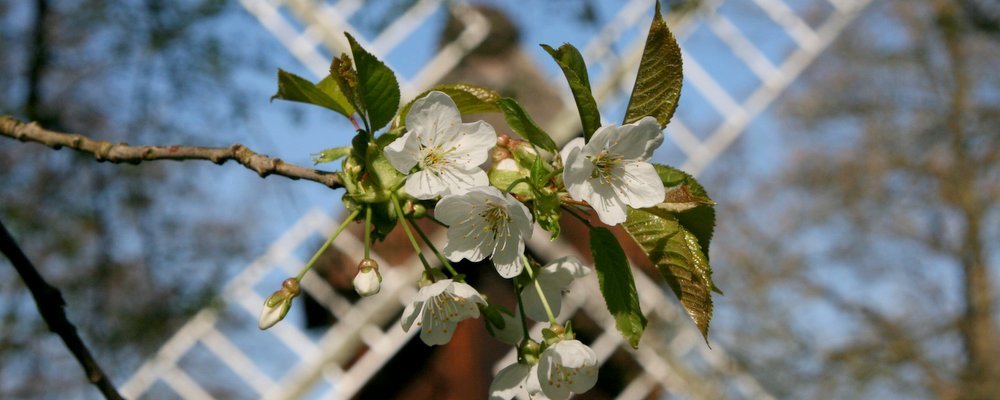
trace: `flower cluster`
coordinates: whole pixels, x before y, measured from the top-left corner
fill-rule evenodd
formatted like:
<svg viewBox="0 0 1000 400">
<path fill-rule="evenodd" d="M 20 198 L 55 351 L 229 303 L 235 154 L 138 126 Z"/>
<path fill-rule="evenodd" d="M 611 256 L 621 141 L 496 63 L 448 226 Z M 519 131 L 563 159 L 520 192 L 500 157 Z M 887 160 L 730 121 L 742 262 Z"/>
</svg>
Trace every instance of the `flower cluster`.
<svg viewBox="0 0 1000 400">
<path fill-rule="evenodd" d="M 345 161 L 345 169 L 360 180 L 373 175 L 385 182 L 396 182 L 388 191 L 362 182 L 347 185 L 354 199 L 368 199 L 355 206 L 349 221 L 365 215 L 365 259 L 359 265 L 353 286 L 362 297 L 378 294 L 382 280 L 377 263 L 368 257 L 369 236 L 380 231 L 373 221 L 375 211 L 391 210 L 380 218 L 398 221 L 409 238 L 425 269 L 419 292 L 405 308 L 400 322 L 404 332 L 418 326 L 421 339 L 430 346 L 447 344 L 462 321 L 486 316 L 487 329 L 498 339 L 518 347 L 518 361 L 499 372 L 490 389 L 492 399 L 531 398 L 563 399 L 590 389 L 596 382 L 599 361 L 594 351 L 576 339 L 571 326 L 558 322 L 564 292 L 575 279 L 589 275 L 590 269 L 571 256 L 541 266 L 525 254 L 525 240 L 531 238 L 536 219 L 541 227 L 557 236 L 560 207 L 592 208 L 603 224 L 614 225 L 625 221 L 628 208 L 652 207 L 664 200 L 665 190 L 649 158 L 664 139 L 658 123 L 652 116 L 624 126 L 605 126 L 595 131 L 588 141 L 577 138 L 555 153 L 553 162 L 546 162 L 534 145 L 504 136 L 499 139 L 491 126 L 484 122 L 463 123 L 460 110 L 448 93 L 432 91 L 413 102 L 401 128 L 389 142 L 369 141 L 379 152 L 366 151 L 364 163 L 353 155 Z M 519 304 L 516 313 L 490 303 L 453 268 L 451 262 L 489 260 L 500 276 L 513 281 Z M 262 330 L 281 319 L 296 291 L 286 288 L 270 298 L 260 320 Z M 447 241 L 440 252 L 415 223 L 406 220 L 429 216 L 447 227 Z M 428 264 L 412 232 L 416 231 L 442 263 L 443 271 Z M 540 342 L 528 336 L 528 319 L 549 323 Z M 391 169 L 378 169 L 371 158 L 380 156 Z M 494 163 L 488 174 L 484 167 L 492 156 Z M 416 211 L 433 207 L 432 215 Z M 384 208 L 373 206 L 386 201 Z"/>
<path fill-rule="evenodd" d="M 489 391 L 492 399 L 563 399 L 590 389 L 596 382 L 600 360 L 596 352 L 577 339 L 562 297 L 577 279 L 589 279 L 590 268 L 570 256 L 545 263 L 526 251 L 525 242 L 543 234 L 555 240 L 563 230 L 562 218 L 577 218 L 589 233 L 600 292 L 615 317 L 615 326 L 631 346 L 637 347 L 646 324 L 629 262 L 612 227 L 620 224 L 654 264 L 673 263 L 698 276 L 683 288 L 671 285 L 691 315 L 711 317 L 711 302 L 689 301 L 688 290 L 705 297 L 716 289 L 712 283 L 706 254 L 714 222 L 713 202 L 694 178 L 674 168 L 649 162 L 664 139 L 662 131 L 677 106 L 683 75 L 680 49 L 657 8 L 622 125 L 600 126 L 602 116 L 591 91 L 582 54 L 569 43 L 555 48 L 542 44 L 566 76 L 579 112 L 583 136 L 561 146 L 541 128 L 518 102 L 486 87 L 459 83 L 439 85 L 403 104 L 395 73 L 348 34 L 349 53 L 333 59 L 328 76 L 315 83 L 281 70 L 276 98 L 321 106 L 348 118 L 357 131 L 349 145 L 325 149 L 314 158 L 318 165 L 344 159 L 336 180 L 346 191 L 342 199 L 350 215 L 296 276 L 266 301 L 259 327 L 266 329 L 283 317 L 298 291 L 298 282 L 350 222 L 364 222 L 364 255 L 352 283 L 362 298 L 384 291 L 378 264 L 369 256 L 371 245 L 402 229 L 424 271 L 415 296 L 404 309 L 400 328 L 418 334 L 427 345 L 446 345 L 466 320 L 480 318 L 493 338 L 517 348 L 517 361 L 498 373 Z M 492 264 L 499 276 L 507 280 L 517 301 L 513 308 L 480 294 L 463 272 L 470 266 L 456 264 L 464 260 Z M 481 113 L 501 113 L 511 131 L 500 135 L 484 121 L 467 122 L 462 119 Z M 439 248 L 417 221 L 424 218 L 446 228 L 446 242 Z M 708 317 L 694 320 L 703 333 L 707 332 Z M 660 268 L 668 282 L 675 278 L 671 268 Z"/>
</svg>

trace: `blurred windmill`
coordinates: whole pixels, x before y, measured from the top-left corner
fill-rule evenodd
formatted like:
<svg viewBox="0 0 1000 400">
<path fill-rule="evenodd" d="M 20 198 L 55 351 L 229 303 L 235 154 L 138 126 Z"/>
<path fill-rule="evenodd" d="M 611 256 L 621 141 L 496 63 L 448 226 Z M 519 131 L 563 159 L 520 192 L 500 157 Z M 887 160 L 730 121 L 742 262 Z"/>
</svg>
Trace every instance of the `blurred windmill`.
<svg viewBox="0 0 1000 400">
<path fill-rule="evenodd" d="M 431 349 L 421 345 L 407 347 L 415 335 L 401 331 L 397 320 L 403 306 L 416 292 L 413 284 L 420 273 L 419 264 L 401 237 L 392 236 L 373 250 L 383 269 L 384 286 L 380 295 L 360 300 L 350 291 L 348 282 L 363 248 L 355 236 L 341 236 L 322 264 L 333 266 L 308 275 L 302 282 L 311 299 L 309 312 L 293 315 L 267 332 L 258 332 L 253 323 L 265 295 L 285 276 L 296 273 L 314 248 L 338 225 L 326 212 L 313 210 L 228 285 L 218 303 L 198 313 L 121 387 L 128 398 L 167 391 L 191 399 L 222 397 L 307 398 L 396 397 L 419 398 L 483 398 L 489 373 L 513 361 L 514 355 L 485 350 L 481 326 L 465 323 L 448 346 Z M 341 33 L 349 30 L 370 50 L 400 73 L 404 100 L 441 81 L 478 82 L 518 98 L 545 129 L 563 143 L 580 130 L 575 107 L 561 76 L 547 76 L 519 40 L 518 28 L 497 9 L 439 0 L 336 1 L 304 0 L 241 0 L 242 5 L 282 42 L 316 78 L 325 75 L 331 57 L 348 49 Z M 670 3 L 668 22 L 684 49 L 684 102 L 666 131 L 673 153 L 659 156 L 695 175 L 702 171 L 744 132 L 745 128 L 776 99 L 871 0 L 763 0 L 741 1 L 701 0 Z M 639 351 L 628 350 L 604 306 L 593 279 L 579 280 L 567 295 L 562 316 L 572 315 L 605 366 L 600 385 L 587 396 L 633 399 L 665 396 L 700 398 L 770 398 L 753 377 L 743 373 L 718 345 L 709 350 L 672 296 L 642 273 L 635 274 L 643 308 L 650 322 Z M 603 115 L 621 115 L 633 82 L 652 8 L 650 0 L 608 2 L 616 11 L 583 49 Z M 569 254 L 588 259 L 572 241 L 572 226 L 562 240 L 550 243 L 543 231 L 534 235 L 528 249 L 543 260 Z M 428 31 L 443 32 L 437 51 L 416 60 L 411 42 Z M 385 16 L 378 29 L 361 26 L 360 16 Z M 401 373 L 416 370 L 422 374 L 410 384 Z M 441 232 L 431 232 L 431 240 L 442 244 Z M 444 15 L 448 21 L 444 29 L 438 24 Z"/>
</svg>

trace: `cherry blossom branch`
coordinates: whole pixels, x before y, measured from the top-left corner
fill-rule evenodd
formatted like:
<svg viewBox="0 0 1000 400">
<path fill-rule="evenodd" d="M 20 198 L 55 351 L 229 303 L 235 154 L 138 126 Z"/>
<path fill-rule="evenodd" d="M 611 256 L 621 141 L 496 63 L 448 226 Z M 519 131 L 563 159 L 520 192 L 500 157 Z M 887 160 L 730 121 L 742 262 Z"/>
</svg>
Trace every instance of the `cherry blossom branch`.
<svg viewBox="0 0 1000 400">
<path fill-rule="evenodd" d="M 111 381 L 93 357 L 86 345 L 77 333 L 76 327 L 68 320 L 64 308 L 66 304 L 59 290 L 48 284 L 20 248 L 0 220 L 0 250 L 9 260 L 28 288 L 32 295 L 41 315 L 51 331 L 59 336 L 82 367 L 89 382 L 95 385 L 106 399 L 123 399 Z"/>
<path fill-rule="evenodd" d="M 271 175 L 278 175 L 295 180 L 299 179 L 313 181 L 334 189 L 344 187 L 340 175 L 334 172 L 323 171 L 284 162 L 280 159 L 258 154 L 241 144 L 237 144 L 227 147 L 173 146 L 130 146 L 126 143 L 114 143 L 96 140 L 80 135 L 47 130 L 34 123 L 25 123 L 8 116 L 0 116 L 0 134 L 24 142 L 36 142 L 57 150 L 66 147 L 93 155 L 98 162 L 104 162 L 138 164 L 144 161 L 165 160 L 181 161 L 186 160 L 207 160 L 220 165 L 229 160 L 233 160 L 264 177 Z"/>
</svg>

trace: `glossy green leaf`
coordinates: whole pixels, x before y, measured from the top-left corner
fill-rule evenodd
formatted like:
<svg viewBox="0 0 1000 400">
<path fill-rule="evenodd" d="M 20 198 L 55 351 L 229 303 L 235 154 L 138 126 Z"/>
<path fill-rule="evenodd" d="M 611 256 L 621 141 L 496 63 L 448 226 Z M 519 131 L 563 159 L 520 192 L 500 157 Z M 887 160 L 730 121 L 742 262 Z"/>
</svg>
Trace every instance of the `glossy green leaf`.
<svg viewBox="0 0 1000 400">
<path fill-rule="evenodd" d="M 661 16 L 659 2 L 657 2 L 655 12 L 642 55 L 636 80 L 625 115 L 624 123 L 632 123 L 646 116 L 654 116 L 663 128 L 670 120 L 677 106 L 683 81 L 682 62 L 680 47 Z"/>
<path fill-rule="evenodd" d="M 707 258 L 714 229 L 716 216 L 715 217 L 714 202 L 709 197 L 704 188 L 690 175 L 678 169 L 663 165 L 653 164 L 663 184 L 667 189 L 667 193 L 663 203 L 659 204 L 656 208 L 674 212 L 677 219 L 684 227 L 698 238 L 699 245 L 704 251 Z"/>
<path fill-rule="evenodd" d="M 531 143 L 545 150 L 552 152 L 557 152 L 558 148 L 549 135 L 539 127 L 521 106 L 514 99 L 508 98 L 503 98 L 495 102 L 503 113 L 506 121 L 513 131 Z"/>
<path fill-rule="evenodd" d="M 371 125 L 370 129 L 373 133 L 389 123 L 395 115 L 400 103 L 400 92 L 398 82 L 392 70 L 374 56 L 361 47 L 353 36 L 346 34 L 348 40 L 350 44 L 358 79 L 359 98 L 364 102 L 364 108 Z"/>
<path fill-rule="evenodd" d="M 600 114 L 596 101 L 593 96 L 586 67 L 582 56 L 576 48 L 567 43 L 556 49 L 544 44 L 541 45 L 554 59 L 562 70 L 568 82 L 579 112 L 584 133 L 585 140 L 589 141 L 594 132 L 600 127 Z"/>
<path fill-rule="evenodd" d="M 617 328 L 633 348 L 637 348 L 647 322 L 641 310 L 639 300 L 630 266 L 623 250 L 614 235 L 607 228 L 597 227 L 590 230 L 590 245 L 595 265 L 599 286 L 605 300 L 608 310 L 615 319 Z"/>
<path fill-rule="evenodd" d="M 500 111 L 496 103 L 501 97 L 498 93 L 488 88 L 467 84 L 448 84 L 446 85 L 438 85 L 422 93 L 403 107 L 399 115 L 397 125 L 405 126 L 405 121 L 411 107 L 416 100 L 425 96 L 432 91 L 439 91 L 448 95 L 456 104 L 459 110 L 462 115 L 488 112 L 498 112 Z"/>
<path fill-rule="evenodd" d="M 335 77 L 329 75 L 316 84 L 316 86 L 319 90 L 326 94 L 332 99 L 341 107 L 349 113 L 352 114 L 356 111 L 352 103 L 343 92 Z"/>
<path fill-rule="evenodd" d="M 317 105 L 337 112 L 348 117 L 354 112 L 353 108 L 348 104 L 340 91 L 331 92 L 322 88 L 299 76 L 289 72 L 279 69 L 278 74 L 278 92 L 272 96 L 270 100 L 278 99 Z M 323 84 L 323 80 L 319 83 Z"/>
<path fill-rule="evenodd" d="M 711 268 L 697 237 L 680 223 L 674 214 L 653 208 L 639 210 L 629 209 L 626 220 L 623 226 L 647 255 L 664 278 L 700 331 L 706 339 L 713 308 L 711 293 L 714 287 L 711 278 Z"/>
<path fill-rule="evenodd" d="M 341 147 L 329 148 L 317 153 L 312 154 L 314 163 L 317 164 L 333 162 L 350 154 L 352 150 L 352 146 L 343 146 Z"/>
</svg>

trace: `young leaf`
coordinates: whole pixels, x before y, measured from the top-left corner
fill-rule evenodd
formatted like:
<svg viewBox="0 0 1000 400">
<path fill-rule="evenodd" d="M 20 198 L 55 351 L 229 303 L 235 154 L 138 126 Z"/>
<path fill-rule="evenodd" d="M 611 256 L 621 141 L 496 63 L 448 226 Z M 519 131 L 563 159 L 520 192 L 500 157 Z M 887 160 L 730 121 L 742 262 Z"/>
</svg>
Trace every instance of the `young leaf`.
<svg viewBox="0 0 1000 400">
<path fill-rule="evenodd" d="M 506 122 L 516 133 L 533 144 L 551 152 L 557 152 L 558 148 L 550 136 L 537 125 L 525 111 L 514 99 L 508 98 L 502 98 L 496 102 L 497 105 L 504 114 Z"/>
<path fill-rule="evenodd" d="M 335 98 L 329 92 L 305 79 L 292 73 L 279 69 L 278 74 L 278 92 L 272 96 L 270 100 L 278 99 L 317 105 L 337 112 L 349 118 L 354 110 L 348 105 L 346 106 Z M 323 84 L 324 80 L 319 83 Z"/>
<path fill-rule="evenodd" d="M 342 91 L 335 77 L 331 76 L 327 76 L 318 83 L 316 84 L 316 88 L 329 96 L 334 101 L 345 110 L 351 114 L 353 114 L 356 110 L 352 103 Z"/>
<path fill-rule="evenodd" d="M 637 348 L 647 322 L 640 308 L 639 300 L 630 266 L 624 252 L 614 235 L 606 228 L 599 227 L 590 229 L 590 246 L 594 260 L 599 285 L 609 311 L 616 320 L 616 327 L 633 348 Z"/>
<path fill-rule="evenodd" d="M 654 116 L 663 128 L 670 120 L 677 106 L 680 95 L 683 78 L 682 73 L 682 61 L 680 48 L 661 16 L 659 1 L 657 1 L 654 16 L 643 51 L 636 80 L 624 119 L 624 124 L 632 123 L 646 116 Z"/>
<path fill-rule="evenodd" d="M 329 148 L 317 153 L 312 154 L 314 163 L 317 164 L 333 162 L 350 154 L 352 150 L 352 146 L 345 146 L 341 147 Z"/>
<path fill-rule="evenodd" d="M 358 86 L 358 80 L 357 73 L 354 69 L 351 59 L 346 53 L 342 53 L 341 56 L 334 58 L 331 63 L 329 78 L 337 85 L 338 89 L 344 96 L 347 102 L 360 114 L 365 115 L 364 102 L 359 99 L 357 88 Z"/>
<path fill-rule="evenodd" d="M 593 133 L 600 127 L 600 116 L 596 101 L 593 97 L 585 64 L 582 56 L 576 48 L 567 43 L 556 49 L 544 44 L 541 45 L 554 59 L 562 70 L 568 82 L 580 115 L 585 138 L 588 142 Z"/>
<path fill-rule="evenodd" d="M 405 105 L 399 113 L 397 126 L 405 126 L 405 120 L 414 101 L 425 96 L 428 93 L 432 91 L 439 91 L 448 95 L 456 104 L 459 110 L 462 115 L 487 112 L 496 112 L 500 111 L 496 103 L 501 97 L 498 93 L 488 88 L 467 84 L 448 84 L 436 86 L 422 93 Z"/>
<path fill-rule="evenodd" d="M 535 197 L 532 210 L 536 222 L 545 230 L 551 233 L 550 239 L 555 240 L 560 235 L 561 227 L 559 223 L 560 217 L 560 202 L 556 193 L 552 193 L 542 192 L 539 196 Z"/>
<path fill-rule="evenodd" d="M 707 334 L 713 310 L 711 292 L 714 288 L 711 278 L 711 267 L 696 237 L 679 222 L 673 214 L 653 208 L 639 210 L 629 209 L 627 218 L 623 226 L 644 251 L 662 275 L 707 341 Z"/>
<path fill-rule="evenodd" d="M 653 164 L 664 186 L 668 188 L 667 196 L 663 202 L 655 207 L 669 211 L 676 211 L 675 216 L 683 227 L 695 235 L 707 259 L 709 248 L 715 225 L 715 216 L 714 203 L 700 184 L 690 175 L 680 170 L 668 166 Z"/>
<path fill-rule="evenodd" d="M 353 36 L 345 33 L 350 44 L 358 79 L 359 96 L 363 103 L 368 119 L 371 124 L 370 130 L 374 132 L 388 124 L 396 113 L 400 100 L 400 94 L 398 82 L 392 70 L 374 56 L 363 49 Z"/>
</svg>

